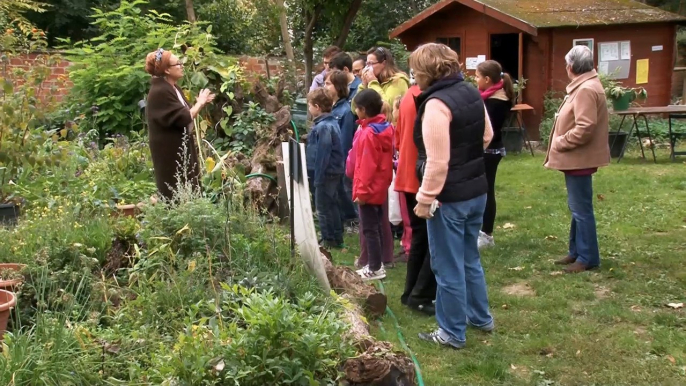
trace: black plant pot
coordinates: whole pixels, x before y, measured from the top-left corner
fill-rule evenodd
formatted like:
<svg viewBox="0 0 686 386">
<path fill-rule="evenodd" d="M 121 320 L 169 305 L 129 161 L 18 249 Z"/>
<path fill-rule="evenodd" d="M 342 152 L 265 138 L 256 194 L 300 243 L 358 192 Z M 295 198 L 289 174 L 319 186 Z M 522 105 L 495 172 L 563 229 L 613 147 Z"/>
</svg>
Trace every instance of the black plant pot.
<svg viewBox="0 0 686 386">
<path fill-rule="evenodd" d="M 5 225 L 15 225 L 17 221 L 17 217 L 21 214 L 20 207 L 13 203 L 8 203 L 6 204 L 0 204 L 0 224 Z"/>
<path fill-rule="evenodd" d="M 623 151 L 626 143 L 628 139 L 628 132 L 609 132 L 609 139 L 610 153 L 612 158 L 617 158 L 623 155 Z"/>
<path fill-rule="evenodd" d="M 523 137 L 520 130 L 517 128 L 509 128 L 502 128 L 502 139 L 506 152 L 511 153 L 521 153 L 523 146 Z"/>
</svg>

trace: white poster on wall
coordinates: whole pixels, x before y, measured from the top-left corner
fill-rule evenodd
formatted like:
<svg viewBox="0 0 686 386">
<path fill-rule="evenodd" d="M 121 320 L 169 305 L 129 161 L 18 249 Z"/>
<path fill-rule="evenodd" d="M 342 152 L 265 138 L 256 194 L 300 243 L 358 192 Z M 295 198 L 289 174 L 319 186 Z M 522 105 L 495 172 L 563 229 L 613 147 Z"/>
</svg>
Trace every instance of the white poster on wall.
<svg viewBox="0 0 686 386">
<path fill-rule="evenodd" d="M 606 43 L 599 43 L 599 61 L 609 61 L 620 60 L 620 50 L 618 42 L 608 42 Z"/>
<path fill-rule="evenodd" d="M 608 75 L 609 73 L 609 62 L 599 62 L 598 67 L 598 73 L 602 75 Z"/>
<path fill-rule="evenodd" d="M 477 58 L 477 65 L 481 63 L 486 61 L 486 55 L 478 55 Z"/>
<path fill-rule="evenodd" d="M 631 50 L 630 41 L 624 41 L 620 42 L 620 54 L 621 60 L 630 60 L 631 58 Z"/>
<path fill-rule="evenodd" d="M 477 57 L 467 57 L 466 60 L 466 69 L 469 70 L 474 70 L 476 69 L 479 62 Z"/>
</svg>

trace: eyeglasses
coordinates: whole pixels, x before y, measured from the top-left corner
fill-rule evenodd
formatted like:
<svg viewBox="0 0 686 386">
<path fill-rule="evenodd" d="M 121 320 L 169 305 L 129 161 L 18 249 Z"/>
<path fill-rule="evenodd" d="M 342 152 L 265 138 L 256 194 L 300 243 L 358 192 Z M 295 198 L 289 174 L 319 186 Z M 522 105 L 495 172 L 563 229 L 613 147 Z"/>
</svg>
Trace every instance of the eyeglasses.
<svg viewBox="0 0 686 386">
<path fill-rule="evenodd" d="M 367 61 L 366 64 L 368 66 L 372 66 L 376 64 L 378 64 L 381 62 L 373 62 Z"/>
</svg>

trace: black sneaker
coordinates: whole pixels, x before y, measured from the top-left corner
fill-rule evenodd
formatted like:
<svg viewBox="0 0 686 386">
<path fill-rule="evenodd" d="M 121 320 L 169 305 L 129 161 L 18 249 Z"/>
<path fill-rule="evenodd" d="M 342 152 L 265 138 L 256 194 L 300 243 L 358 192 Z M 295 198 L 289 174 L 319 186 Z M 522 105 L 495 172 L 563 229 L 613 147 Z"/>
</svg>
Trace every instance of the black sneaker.
<svg viewBox="0 0 686 386">
<path fill-rule="evenodd" d="M 408 302 L 407 306 L 412 309 L 416 311 L 420 312 L 428 316 L 434 316 L 435 314 L 435 305 L 431 304 L 416 304 L 410 303 Z"/>
</svg>

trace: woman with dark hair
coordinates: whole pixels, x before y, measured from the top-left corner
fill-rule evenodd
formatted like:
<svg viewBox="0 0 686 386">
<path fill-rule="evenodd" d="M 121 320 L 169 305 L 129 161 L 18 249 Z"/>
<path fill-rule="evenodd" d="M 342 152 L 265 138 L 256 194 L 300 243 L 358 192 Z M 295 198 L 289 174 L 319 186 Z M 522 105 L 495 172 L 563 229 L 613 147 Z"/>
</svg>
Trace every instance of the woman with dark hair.
<svg viewBox="0 0 686 386">
<path fill-rule="evenodd" d="M 352 147 L 353 137 L 357 128 L 356 119 L 351 110 L 348 95 L 350 90 L 348 82 L 348 73 L 338 70 L 334 70 L 327 75 L 325 82 L 325 86 L 333 98 L 333 106 L 331 114 L 338 123 L 340 131 L 340 135 L 343 154 L 345 158 Z M 354 228 L 357 222 L 358 216 L 357 208 L 352 200 L 352 180 L 343 175 L 338 191 L 338 205 L 342 223 L 350 228 Z"/>
<path fill-rule="evenodd" d="M 363 83 L 359 86 L 359 90 L 372 89 L 376 91 L 389 106 L 392 106 L 396 98 L 405 94 L 410 85 L 408 76 L 398 68 L 395 64 L 391 51 L 382 47 L 377 47 L 368 51 L 366 66 L 362 71 L 360 77 Z M 354 101 L 351 109 L 355 110 Z"/>
<path fill-rule="evenodd" d="M 174 191 L 179 185 L 189 183 L 195 190 L 200 188 L 200 167 L 194 137 L 193 120 L 204 106 L 216 97 L 207 89 L 202 90 L 196 99 L 196 103 L 191 107 L 177 84 L 184 74 L 183 64 L 178 57 L 170 52 L 161 48 L 147 55 L 145 69 L 152 77 L 150 90 L 147 97 L 146 111 L 149 135 L 149 143 L 157 188 L 161 196 L 168 200 L 173 199 Z"/>
<path fill-rule="evenodd" d="M 419 334 L 419 338 L 446 347 L 460 349 L 466 346 L 466 328 L 468 324 L 485 331 L 494 330 L 494 322 L 490 312 L 485 278 L 480 259 L 477 240 L 482 223 L 488 187 L 482 153 L 492 138 L 490 122 L 480 94 L 474 87 L 464 81 L 460 71 L 461 67 L 456 53 L 444 44 L 427 43 L 413 52 L 409 60 L 416 82 L 422 92 L 416 99 L 418 110 L 414 133 L 414 141 L 418 151 L 417 172 L 421 183 L 416 197 L 418 203 L 414 209 L 416 216 L 427 219 L 427 223 L 432 269 L 437 281 L 436 318 L 439 328 L 433 332 Z"/>
<path fill-rule="evenodd" d="M 478 65 L 476 71 L 476 81 L 490 119 L 493 131 L 493 139 L 484 153 L 484 161 L 486 169 L 486 177 L 488 181 L 488 192 L 482 227 L 478 241 L 479 248 L 494 246 L 493 232 L 496 213 L 495 184 L 497 170 L 499 163 L 506 153 L 503 145 L 501 131 L 516 99 L 513 83 L 509 74 L 503 73 L 501 65 L 497 62 L 492 60 L 487 60 Z"/>
</svg>

